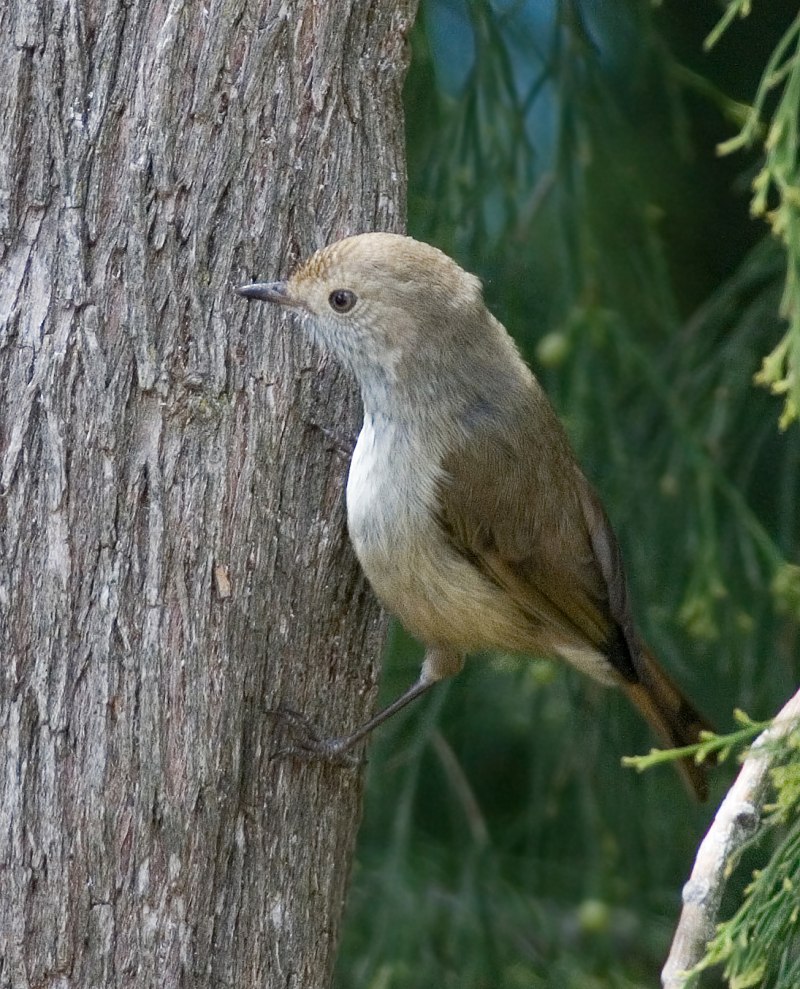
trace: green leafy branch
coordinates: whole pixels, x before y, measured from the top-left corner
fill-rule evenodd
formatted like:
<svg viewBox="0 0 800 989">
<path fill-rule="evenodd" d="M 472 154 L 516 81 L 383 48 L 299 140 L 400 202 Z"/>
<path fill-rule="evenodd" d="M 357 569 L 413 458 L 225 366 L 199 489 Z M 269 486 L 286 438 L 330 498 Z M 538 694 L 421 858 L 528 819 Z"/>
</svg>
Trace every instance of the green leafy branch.
<svg viewBox="0 0 800 989">
<path fill-rule="evenodd" d="M 697 763 L 712 761 L 718 764 L 726 760 L 732 752 L 740 750 L 760 734 L 769 726 L 770 722 L 755 722 L 744 712 L 738 709 L 734 713 L 734 719 L 743 727 L 726 735 L 703 731 L 700 742 L 691 745 L 664 750 L 655 748 L 645 755 L 623 757 L 623 765 L 634 768 L 639 772 L 684 758 L 694 758 Z"/>
<path fill-rule="evenodd" d="M 763 164 L 753 180 L 752 214 L 765 219 L 786 250 L 787 272 L 779 313 L 788 321 L 788 329 L 778 344 L 764 359 L 754 381 L 785 397 L 779 424 L 783 430 L 800 417 L 800 118 L 800 14 L 798 14 L 780 40 L 770 58 L 760 81 L 754 102 L 739 133 L 718 147 L 719 154 L 728 154 L 761 141 L 765 152 Z M 721 20 L 705 41 L 707 50 L 715 44 L 735 18 L 746 16 L 750 11 L 750 0 L 731 0 Z M 777 98 L 771 114 L 765 109 L 768 101 Z"/>
</svg>

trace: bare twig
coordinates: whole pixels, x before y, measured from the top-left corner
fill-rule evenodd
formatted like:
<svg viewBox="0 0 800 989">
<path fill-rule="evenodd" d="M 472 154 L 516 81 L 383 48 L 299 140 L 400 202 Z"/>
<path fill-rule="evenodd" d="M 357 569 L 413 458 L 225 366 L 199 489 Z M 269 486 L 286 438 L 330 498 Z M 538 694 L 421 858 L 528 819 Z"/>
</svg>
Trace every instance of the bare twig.
<svg viewBox="0 0 800 989">
<path fill-rule="evenodd" d="M 434 731 L 431 737 L 433 747 L 449 780 L 455 794 L 460 801 L 469 827 L 472 839 L 476 846 L 483 847 L 489 843 L 489 832 L 477 798 L 452 748 L 439 731 Z"/>
<path fill-rule="evenodd" d="M 699 848 L 691 875 L 683 890 L 683 908 L 667 961 L 662 971 L 662 989 L 687 989 L 696 984 L 700 975 L 690 972 L 703 957 L 707 943 L 714 935 L 717 916 L 729 870 L 729 864 L 758 826 L 767 790 L 768 774 L 776 758 L 774 744 L 789 733 L 800 721 L 800 690 L 777 714 L 771 725 L 754 742 L 734 784 L 728 792 Z"/>
</svg>

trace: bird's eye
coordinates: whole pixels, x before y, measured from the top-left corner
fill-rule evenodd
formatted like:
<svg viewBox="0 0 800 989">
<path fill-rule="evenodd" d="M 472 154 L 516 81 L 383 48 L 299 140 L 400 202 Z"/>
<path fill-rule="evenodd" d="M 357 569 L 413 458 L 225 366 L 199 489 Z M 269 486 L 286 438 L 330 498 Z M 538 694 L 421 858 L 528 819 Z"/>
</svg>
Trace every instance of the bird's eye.
<svg viewBox="0 0 800 989">
<path fill-rule="evenodd" d="M 344 289 L 337 289 L 332 292 L 329 297 L 329 303 L 332 309 L 336 312 L 342 314 L 349 312 L 354 306 L 357 300 L 357 296 L 352 291 Z"/>
</svg>

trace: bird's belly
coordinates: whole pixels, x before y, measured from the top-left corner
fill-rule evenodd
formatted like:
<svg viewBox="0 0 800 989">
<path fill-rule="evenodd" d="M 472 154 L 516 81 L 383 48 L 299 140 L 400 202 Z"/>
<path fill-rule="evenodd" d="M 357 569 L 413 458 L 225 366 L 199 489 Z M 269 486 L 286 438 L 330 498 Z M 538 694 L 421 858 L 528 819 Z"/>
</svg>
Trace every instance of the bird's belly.
<svg viewBox="0 0 800 989">
<path fill-rule="evenodd" d="M 427 645 L 445 645 L 465 653 L 490 648 L 523 649 L 531 646 L 531 623 L 508 597 L 452 548 L 435 519 L 433 507 L 419 498 L 420 488 L 407 489 L 408 474 L 398 474 L 392 484 L 348 485 L 348 521 L 350 537 L 364 572 L 381 603 L 416 637 Z"/>
<path fill-rule="evenodd" d="M 489 582 L 468 564 L 460 560 L 430 526 L 416 530 L 413 540 L 385 531 L 382 539 L 354 538 L 354 544 L 362 566 L 376 594 L 386 608 L 395 615 L 412 634 L 428 645 L 447 645 L 464 652 L 505 645 L 511 626 L 525 624 L 521 615 L 512 617 L 508 604 Z"/>
</svg>

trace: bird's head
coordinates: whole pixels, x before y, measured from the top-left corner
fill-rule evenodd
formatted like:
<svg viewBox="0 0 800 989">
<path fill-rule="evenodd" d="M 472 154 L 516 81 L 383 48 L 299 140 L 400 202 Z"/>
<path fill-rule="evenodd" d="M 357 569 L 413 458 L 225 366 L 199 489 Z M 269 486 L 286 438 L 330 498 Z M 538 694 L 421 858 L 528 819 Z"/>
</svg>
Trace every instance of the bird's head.
<svg viewBox="0 0 800 989">
<path fill-rule="evenodd" d="M 244 297 L 273 303 L 296 312 L 315 337 L 353 371 L 366 396 L 378 377 L 388 386 L 409 374 L 419 377 L 421 367 L 442 370 L 448 355 L 455 355 L 484 322 L 486 314 L 479 282 L 438 249 L 408 237 L 387 233 L 367 233 L 343 239 L 321 250 L 304 262 L 286 281 L 249 284 L 237 289 Z"/>
</svg>

